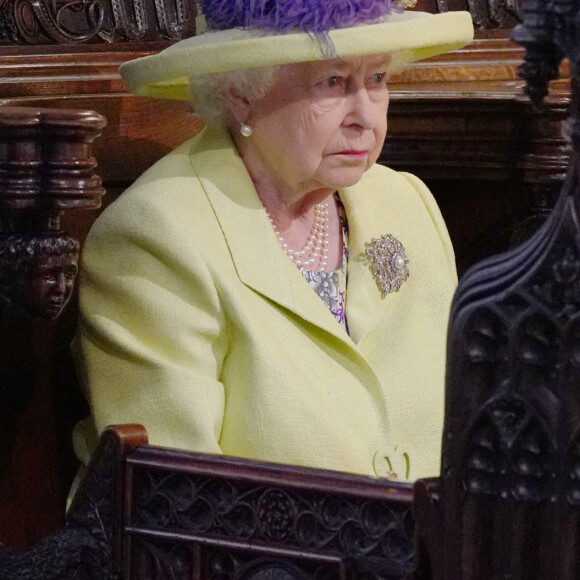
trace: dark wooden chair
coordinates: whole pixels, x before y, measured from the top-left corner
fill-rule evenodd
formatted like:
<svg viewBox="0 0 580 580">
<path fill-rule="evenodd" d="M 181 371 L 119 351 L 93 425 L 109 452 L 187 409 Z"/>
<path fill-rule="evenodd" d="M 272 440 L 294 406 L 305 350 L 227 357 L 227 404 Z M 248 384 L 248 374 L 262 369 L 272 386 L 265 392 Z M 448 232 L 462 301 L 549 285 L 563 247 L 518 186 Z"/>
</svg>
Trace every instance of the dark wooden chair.
<svg viewBox="0 0 580 580">
<path fill-rule="evenodd" d="M 137 426 L 114 427 L 107 430 L 65 521 L 63 506 L 71 466 L 62 460 L 74 415 L 68 395 L 75 389 L 53 388 L 72 381 L 60 363 L 72 334 L 74 306 L 61 315 L 27 293 L 25 282 L 43 266 L 38 247 L 54 248 L 62 272 L 70 270 L 90 220 L 79 210 L 97 207 L 102 191 L 90 145 L 105 125 L 102 116 L 85 112 L 0 108 L 0 248 L 2 327 L 6 344 L 0 355 L 0 540 L 9 544 L 0 551 L 0 579 L 187 578 L 222 580 L 380 580 L 389 579 L 480 580 L 517 578 L 523 580 L 565 580 L 579 578 L 578 541 L 580 402 L 579 398 L 580 252 L 577 101 L 573 99 L 570 138 L 575 150 L 567 180 L 551 217 L 529 240 L 512 252 L 481 262 L 463 277 L 454 301 L 449 334 L 446 413 L 441 477 L 411 485 L 350 475 L 148 447 L 145 430 Z M 539 109 L 544 87 L 557 72 L 568 73 L 560 58 L 566 53 L 575 66 L 577 47 L 570 43 L 579 1 L 527 2 L 528 21 L 517 35 L 529 52 L 524 70 L 533 100 L 519 95 L 512 71 L 523 54 L 503 34 L 514 22 L 502 3 L 486 0 L 468 3 L 484 34 L 468 49 L 404 73 L 396 85 L 390 138 L 384 153 L 389 164 L 402 169 L 423 168 L 444 209 L 467 184 L 488 180 L 475 194 L 487 200 L 491 184 L 537 200 L 542 211 L 533 211 L 515 228 L 504 223 L 509 238 L 528 237 L 538 226 L 562 180 L 568 155 L 567 141 L 560 135 L 569 99 L 566 81 L 552 84 L 555 96 Z M 93 104 L 106 113 L 113 130 L 96 149 L 113 197 L 142 167 L 173 144 L 157 140 L 158 127 L 139 142 L 136 126 L 154 106 L 120 93 L 117 76 L 105 80 L 119 61 L 165 45 L 156 33 L 106 17 L 96 22 L 81 5 L 73 13 L 84 17 L 74 42 L 92 40 L 91 48 L 62 48 L 46 54 L 0 46 L 0 67 L 12 71 L 2 104 Z M 55 95 L 59 74 L 40 76 L 30 97 L 17 90 L 18 63 L 28 63 L 33 71 L 59 70 L 74 61 L 86 77 L 85 93 L 62 99 L 74 83 L 72 75 Z M 71 41 L 71 33 L 44 18 L 41 40 Z M 26 24 L 42 17 L 31 3 L 30 20 L 16 20 L 10 32 L 18 43 L 31 36 Z M 467 0 L 432 0 L 418 6 L 432 11 L 467 7 Z M 183 104 L 168 104 L 157 116 L 164 123 L 185 112 Z M 8 14 L 22 16 L 15 2 L 0 3 L 0 32 Z M 180 27 L 165 27 L 165 37 L 191 31 L 191 21 L 179 20 Z M 196 122 L 180 123 L 177 139 L 197 130 Z M 115 52 L 94 41 L 125 39 Z M 470 79 L 479 66 L 495 79 Z M 10 260 L 20 248 L 30 260 Z"/>
</svg>

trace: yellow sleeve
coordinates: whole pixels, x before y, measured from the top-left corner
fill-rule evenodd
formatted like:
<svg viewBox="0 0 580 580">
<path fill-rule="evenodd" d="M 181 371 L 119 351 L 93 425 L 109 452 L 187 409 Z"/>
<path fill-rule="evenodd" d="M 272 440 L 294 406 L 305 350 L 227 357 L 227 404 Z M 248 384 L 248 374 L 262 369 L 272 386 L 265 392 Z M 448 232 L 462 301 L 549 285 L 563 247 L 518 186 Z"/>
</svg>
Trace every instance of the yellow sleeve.
<svg viewBox="0 0 580 580">
<path fill-rule="evenodd" d="M 147 429 L 151 444 L 220 454 L 219 441 L 224 411 L 224 389 L 219 379 L 222 364 L 227 348 L 227 329 L 216 288 L 201 252 L 195 247 L 190 231 L 183 231 L 152 204 L 129 205 L 125 202 L 124 207 L 110 208 L 96 223 L 87 240 L 83 253 L 80 286 L 80 365 L 97 432 L 110 424 L 141 423 Z M 180 257 L 187 252 L 187 268 Z"/>
</svg>

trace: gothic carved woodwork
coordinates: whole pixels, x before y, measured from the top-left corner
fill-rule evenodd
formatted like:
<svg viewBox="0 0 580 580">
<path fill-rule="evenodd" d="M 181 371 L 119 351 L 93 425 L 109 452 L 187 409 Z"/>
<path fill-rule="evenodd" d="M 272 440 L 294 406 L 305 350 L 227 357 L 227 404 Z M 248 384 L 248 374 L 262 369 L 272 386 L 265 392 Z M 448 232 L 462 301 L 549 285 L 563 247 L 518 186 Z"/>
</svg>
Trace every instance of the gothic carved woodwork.
<svg viewBox="0 0 580 580">
<path fill-rule="evenodd" d="M 417 486 L 417 498 L 425 510 L 417 519 L 435 567 L 434 579 L 484 580 L 491 578 L 519 578 L 529 580 L 566 580 L 579 577 L 578 547 L 580 452 L 580 350 L 580 147 L 576 101 L 577 94 L 573 92 L 569 126 L 574 150 L 566 181 L 552 214 L 536 234 L 512 252 L 493 257 L 475 266 L 463 277 L 455 296 L 451 313 L 448 346 L 445 419 L 441 479 L 429 488 Z M 575 0 L 531 1 L 525 5 L 523 25 L 513 35 L 528 49 L 521 72 L 528 82 L 528 94 L 539 107 L 564 55 L 571 59 L 574 92 L 577 82 L 579 1 Z M 438 523 L 443 531 L 441 538 L 433 538 L 432 530 Z"/>
<path fill-rule="evenodd" d="M 197 12 L 194 0 L 75 0 L 71 1 L 59 0 L 3 0 L 0 4 L 0 44 L 79 44 L 98 41 L 108 43 L 161 40 L 177 40 L 195 35 L 195 19 Z"/>
<path fill-rule="evenodd" d="M 501 28 L 506 29 L 513 28 L 519 20 L 518 14 L 525 0 L 437 0 L 437 7 L 439 12 L 445 12 L 451 10 L 466 10 L 470 12 L 473 18 L 474 26 L 479 29 L 486 29 Z"/>
<path fill-rule="evenodd" d="M 180 40 L 194 35 L 197 10 L 194 0 L 3 0 L 0 4 L 0 44 L 79 44 L 99 42 L 109 43 L 164 40 Z M 517 23 L 522 0 L 437 0 L 435 6 L 429 6 L 433 11 L 464 10 L 471 12 L 477 29 L 510 29 Z M 412 6 L 418 2 L 404 0 L 403 4 Z"/>
<path fill-rule="evenodd" d="M 439 12 L 445 12 L 451 10 L 466 10 L 471 12 L 474 22 L 475 28 L 486 29 L 500 28 L 507 29 L 512 28 L 519 20 L 518 14 L 522 5 L 525 0 L 436 0 L 437 8 Z"/>
<path fill-rule="evenodd" d="M 259 580 L 274 579 L 303 580 L 413 578 L 418 565 L 411 508 L 411 490 L 409 485 L 337 473 L 143 447 L 127 457 L 127 483 L 133 493 L 127 508 L 124 531 L 128 540 L 125 546 L 131 555 L 132 573 L 142 578 L 196 577 L 220 580 Z"/>
<path fill-rule="evenodd" d="M 512 575 L 521 579 L 572 579 L 569 561 L 560 550 L 580 514 L 569 508 L 575 491 L 580 404 L 575 357 L 579 334 L 580 296 L 578 289 L 580 274 L 578 167 L 573 166 L 564 192 L 546 226 L 514 253 L 491 259 L 465 275 L 454 300 L 449 341 L 446 414 L 440 491 L 446 541 L 458 547 L 446 560 L 442 577 L 483 578 Z M 458 575 L 458 569 L 473 569 L 473 573 Z"/>
<path fill-rule="evenodd" d="M 61 313 L 71 296 L 78 267 L 79 242 L 60 230 L 60 218 L 65 210 L 96 209 L 104 192 L 100 179 L 95 173 L 96 161 L 91 155 L 91 145 L 105 124 L 103 117 L 95 113 L 74 111 L 25 109 L 0 107 L 0 310 L 4 315 L 32 318 L 56 319 Z"/>
<path fill-rule="evenodd" d="M 409 484 L 340 473 L 271 464 L 150 447 L 142 426 L 123 426 L 106 429 L 67 516 L 67 527 L 24 554 L 0 552 L 0 577 L 10 580 L 42 577 L 48 580 L 97 579 L 128 577 L 155 580 L 195 578 L 217 580 L 409 580 L 419 577 L 412 511 L 412 490 Z"/>
</svg>

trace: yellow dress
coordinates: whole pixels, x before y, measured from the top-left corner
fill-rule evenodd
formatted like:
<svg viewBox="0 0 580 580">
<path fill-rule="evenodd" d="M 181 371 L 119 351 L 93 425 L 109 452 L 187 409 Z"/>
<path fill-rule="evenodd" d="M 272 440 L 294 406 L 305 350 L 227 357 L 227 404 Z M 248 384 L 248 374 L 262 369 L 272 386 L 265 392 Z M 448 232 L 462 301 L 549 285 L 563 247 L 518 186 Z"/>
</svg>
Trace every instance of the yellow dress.
<svg viewBox="0 0 580 580">
<path fill-rule="evenodd" d="M 283 253 L 248 174 L 227 133 L 208 129 L 158 162 L 102 214 L 91 231 L 84 247 L 80 288 L 81 314 L 79 361 L 93 415 L 74 433 L 77 452 L 86 460 L 96 433 L 109 424 L 140 422 L 148 429 L 151 444 L 382 476 L 391 470 L 411 479 L 438 474 L 443 412 L 443 390 L 447 317 L 456 281 L 453 252 L 441 215 L 429 191 L 417 178 L 374 165 L 357 185 L 339 191 L 349 224 L 349 254 L 346 311 L 348 335 L 292 262 Z M 401 241 L 409 258 L 410 278 L 397 293 L 382 296 L 364 254 L 366 243 L 388 232 Z"/>
</svg>

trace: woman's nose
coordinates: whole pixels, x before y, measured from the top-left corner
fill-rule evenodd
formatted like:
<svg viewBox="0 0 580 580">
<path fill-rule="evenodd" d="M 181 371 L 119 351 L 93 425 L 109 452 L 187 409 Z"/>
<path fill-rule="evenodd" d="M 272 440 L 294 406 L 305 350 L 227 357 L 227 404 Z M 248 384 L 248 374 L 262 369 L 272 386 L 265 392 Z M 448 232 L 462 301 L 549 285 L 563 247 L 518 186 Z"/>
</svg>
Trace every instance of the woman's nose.
<svg viewBox="0 0 580 580">
<path fill-rule="evenodd" d="M 351 118 L 351 122 L 359 125 L 365 129 L 374 129 L 377 123 L 377 109 L 376 104 L 372 101 L 366 88 L 361 88 L 351 94 L 352 103 Z"/>
</svg>

